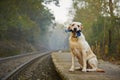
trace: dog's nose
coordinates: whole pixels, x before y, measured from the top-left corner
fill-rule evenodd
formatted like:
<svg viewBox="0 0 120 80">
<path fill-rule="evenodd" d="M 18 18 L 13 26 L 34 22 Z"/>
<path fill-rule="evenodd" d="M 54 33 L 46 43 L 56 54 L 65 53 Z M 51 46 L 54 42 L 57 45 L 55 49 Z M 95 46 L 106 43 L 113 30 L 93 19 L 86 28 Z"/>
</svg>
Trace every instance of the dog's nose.
<svg viewBox="0 0 120 80">
<path fill-rule="evenodd" d="M 77 31 L 77 28 L 74 28 L 74 31 Z"/>
</svg>

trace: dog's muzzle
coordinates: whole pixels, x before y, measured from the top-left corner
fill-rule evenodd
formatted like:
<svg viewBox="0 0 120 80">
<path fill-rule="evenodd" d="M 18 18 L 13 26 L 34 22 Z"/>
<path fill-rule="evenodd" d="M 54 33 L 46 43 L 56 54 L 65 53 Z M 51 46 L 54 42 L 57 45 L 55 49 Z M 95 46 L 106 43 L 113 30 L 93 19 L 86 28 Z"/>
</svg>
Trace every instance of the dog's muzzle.
<svg viewBox="0 0 120 80">
<path fill-rule="evenodd" d="M 75 32 L 77 36 L 75 37 L 77 37 L 81 36 L 81 30 L 77 31 L 77 29 L 75 30 L 65 30 L 65 32 Z"/>
<path fill-rule="evenodd" d="M 77 28 L 74 28 L 73 31 L 76 32 L 77 32 Z"/>
</svg>

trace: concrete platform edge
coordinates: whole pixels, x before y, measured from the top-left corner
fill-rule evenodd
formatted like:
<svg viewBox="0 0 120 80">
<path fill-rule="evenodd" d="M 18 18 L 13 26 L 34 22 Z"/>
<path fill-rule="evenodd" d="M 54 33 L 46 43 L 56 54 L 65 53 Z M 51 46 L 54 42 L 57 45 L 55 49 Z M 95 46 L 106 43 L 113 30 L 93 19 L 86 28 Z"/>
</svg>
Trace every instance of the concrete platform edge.
<svg viewBox="0 0 120 80">
<path fill-rule="evenodd" d="M 56 60 L 55 55 L 57 53 L 52 53 L 51 56 L 52 57 L 52 61 L 56 70 L 58 74 L 61 78 L 63 80 L 70 80 L 66 77 L 68 76 L 64 76 L 66 75 L 61 71 L 62 70 L 58 68 L 60 67 L 57 65 L 55 58 Z"/>
</svg>

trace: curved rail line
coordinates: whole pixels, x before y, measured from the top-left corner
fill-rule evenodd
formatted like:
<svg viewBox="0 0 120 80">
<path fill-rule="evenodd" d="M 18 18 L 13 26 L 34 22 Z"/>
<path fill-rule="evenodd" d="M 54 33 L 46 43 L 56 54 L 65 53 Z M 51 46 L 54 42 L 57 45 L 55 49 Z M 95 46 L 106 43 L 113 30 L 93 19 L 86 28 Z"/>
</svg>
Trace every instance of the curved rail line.
<svg viewBox="0 0 120 80">
<path fill-rule="evenodd" d="M 42 53 L 38 54 L 38 56 L 31 59 L 18 67 L 7 75 L 3 78 L 0 80 L 16 80 L 17 79 L 17 75 L 18 77 L 19 75 L 22 71 L 23 70 L 31 64 L 33 63 L 40 58 L 46 55 L 49 55 L 47 54 L 52 52 L 53 51 L 49 51 Z"/>
<path fill-rule="evenodd" d="M 7 57 L 3 58 L 0 58 L 0 63 L 3 62 L 14 59 L 19 58 L 24 56 L 33 55 L 39 52 L 41 53 L 45 51 L 34 51 L 36 52 L 32 52 L 24 54 L 23 54 L 12 56 Z"/>
</svg>

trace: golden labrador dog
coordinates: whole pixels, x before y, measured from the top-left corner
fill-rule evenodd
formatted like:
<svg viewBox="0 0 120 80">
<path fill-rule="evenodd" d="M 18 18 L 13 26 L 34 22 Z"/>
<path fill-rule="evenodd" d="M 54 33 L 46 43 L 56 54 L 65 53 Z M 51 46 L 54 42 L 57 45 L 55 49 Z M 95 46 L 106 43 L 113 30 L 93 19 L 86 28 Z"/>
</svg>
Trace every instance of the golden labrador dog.
<svg viewBox="0 0 120 80">
<path fill-rule="evenodd" d="M 85 37 L 81 31 L 83 27 L 81 23 L 79 22 L 73 22 L 68 26 L 67 31 L 71 33 L 69 39 L 70 51 L 71 49 L 72 62 L 71 69 L 70 67 L 69 71 L 74 71 L 76 69 L 75 66 L 75 57 L 77 58 L 80 65 L 79 69 L 80 68 L 81 68 L 83 72 L 89 71 L 93 71 L 104 72 L 104 70 L 100 69 L 98 69 L 98 62 L 96 56 L 92 51 L 88 43 L 85 39 Z M 89 65 L 89 69 L 88 67 Z"/>
</svg>

